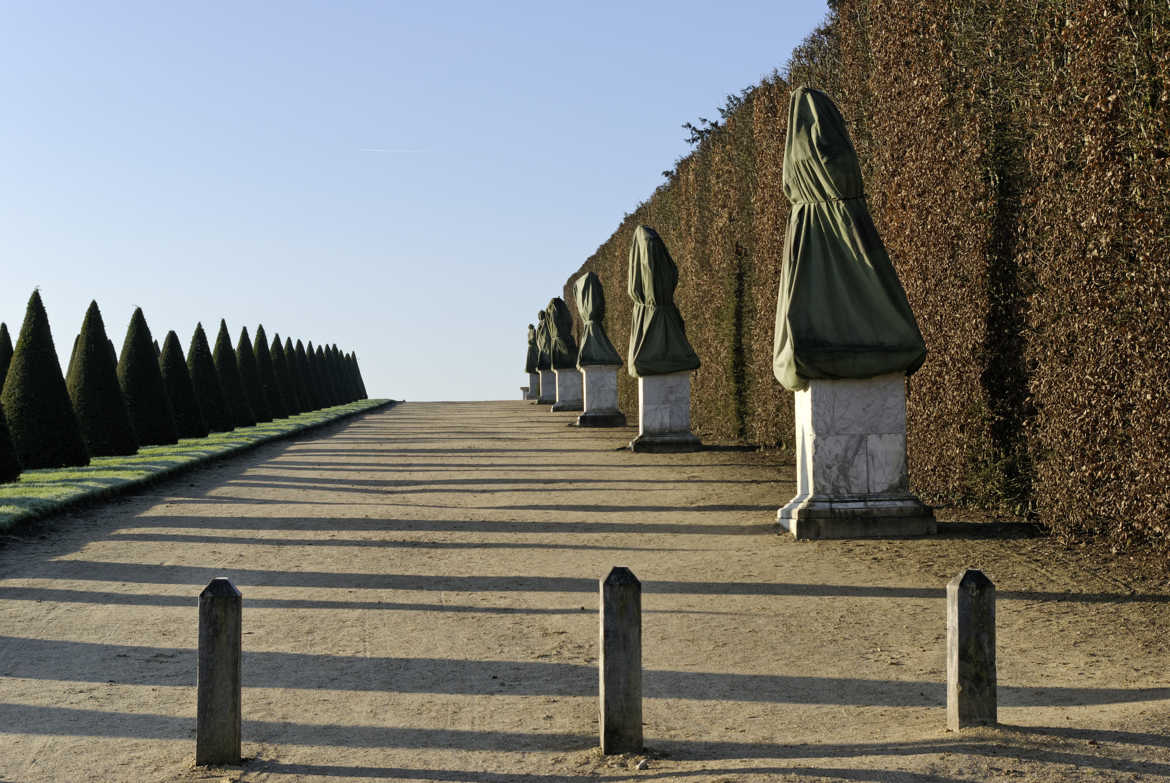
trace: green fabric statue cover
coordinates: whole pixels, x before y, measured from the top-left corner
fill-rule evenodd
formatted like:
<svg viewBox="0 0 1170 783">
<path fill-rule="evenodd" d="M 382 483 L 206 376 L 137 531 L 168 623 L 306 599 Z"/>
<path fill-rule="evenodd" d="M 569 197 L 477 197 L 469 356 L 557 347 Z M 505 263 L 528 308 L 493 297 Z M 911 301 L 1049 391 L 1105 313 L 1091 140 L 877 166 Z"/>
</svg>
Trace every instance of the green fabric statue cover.
<svg viewBox="0 0 1170 783">
<path fill-rule="evenodd" d="M 604 329 L 605 302 L 603 288 L 597 274 L 588 272 L 577 279 L 574 285 L 574 296 L 579 315 L 583 324 L 581 341 L 577 361 L 577 367 L 604 365 L 620 366 L 622 362 L 619 354 L 609 339 Z"/>
<path fill-rule="evenodd" d="M 783 170 L 784 189 L 792 207 L 786 235 L 774 340 L 774 375 L 785 388 L 793 391 L 807 388 L 809 379 L 867 378 L 900 371 L 911 374 L 923 364 L 926 348 L 905 294 L 867 208 L 863 190 L 860 166 L 840 111 L 826 94 L 803 86 L 792 93 Z"/>
<path fill-rule="evenodd" d="M 536 331 L 533 325 L 529 323 L 527 335 L 527 352 L 525 368 L 525 372 L 530 373 L 534 373 L 538 372 L 537 366 L 539 353 L 536 343 Z"/>
<path fill-rule="evenodd" d="M 686 338 L 684 322 L 672 298 L 678 282 L 677 268 L 664 243 L 652 228 L 640 225 L 634 233 L 629 254 L 628 277 L 628 292 L 633 302 L 632 320 L 628 356 L 628 371 L 632 377 L 667 374 L 697 369 L 701 362 Z"/>
<path fill-rule="evenodd" d="M 572 317 L 567 305 L 561 297 L 554 297 L 549 303 L 546 310 L 547 314 L 546 322 L 549 326 L 551 363 L 552 368 L 556 370 L 576 368 L 578 348 L 572 333 L 573 322 Z"/>
<path fill-rule="evenodd" d="M 537 362 L 536 367 L 538 372 L 552 369 L 551 363 L 550 342 L 549 330 L 547 321 L 548 317 L 546 312 L 542 310 L 538 312 L 538 319 L 536 331 Z"/>
</svg>

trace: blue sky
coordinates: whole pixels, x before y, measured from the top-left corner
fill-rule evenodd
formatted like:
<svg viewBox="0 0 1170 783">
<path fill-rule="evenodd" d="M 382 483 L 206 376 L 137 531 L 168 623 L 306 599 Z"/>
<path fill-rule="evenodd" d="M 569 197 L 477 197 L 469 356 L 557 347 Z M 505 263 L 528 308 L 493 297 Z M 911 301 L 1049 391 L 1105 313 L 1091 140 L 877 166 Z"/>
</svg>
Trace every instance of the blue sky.
<svg viewBox="0 0 1170 783">
<path fill-rule="evenodd" d="M 526 325 L 629 211 L 661 182 L 661 172 L 689 150 L 680 124 L 716 114 L 725 97 L 783 66 L 793 46 L 825 16 L 824 2 L 722 3 L 546 3 L 292 2 L 179 3 L 175 2 L 5 2 L 0 37 L 0 141 L 6 162 L 0 175 L 0 228 L 6 251 L 0 312 L 15 340 L 30 290 L 40 286 L 63 362 L 89 302 L 97 299 L 112 337 L 119 347 L 133 307 L 141 305 L 158 340 L 174 328 L 186 348 L 197 320 L 212 332 L 225 317 L 236 338 L 242 325 L 357 351 L 370 395 L 420 400 L 515 398 L 522 383 Z"/>
</svg>

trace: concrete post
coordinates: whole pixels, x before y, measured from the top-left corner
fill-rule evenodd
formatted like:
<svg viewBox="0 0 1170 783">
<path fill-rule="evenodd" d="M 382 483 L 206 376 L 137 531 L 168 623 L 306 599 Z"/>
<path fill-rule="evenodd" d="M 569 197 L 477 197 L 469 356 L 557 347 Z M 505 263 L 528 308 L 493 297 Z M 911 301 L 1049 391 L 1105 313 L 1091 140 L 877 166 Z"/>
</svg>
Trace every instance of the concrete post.
<svg viewBox="0 0 1170 783">
<path fill-rule="evenodd" d="M 997 690 L 995 632 L 995 586 L 980 570 L 966 569 L 947 584 L 947 729 L 954 731 L 977 725 L 994 725 L 997 721 Z"/>
<path fill-rule="evenodd" d="M 196 765 L 238 764 L 241 758 L 241 670 L 242 648 L 242 595 L 227 578 L 220 577 L 212 580 L 201 593 L 199 601 Z"/>
<path fill-rule="evenodd" d="M 602 753 L 607 755 L 641 751 L 643 747 L 642 718 L 641 613 L 641 585 L 633 573 L 626 567 L 615 567 L 600 584 L 600 737 Z"/>
</svg>

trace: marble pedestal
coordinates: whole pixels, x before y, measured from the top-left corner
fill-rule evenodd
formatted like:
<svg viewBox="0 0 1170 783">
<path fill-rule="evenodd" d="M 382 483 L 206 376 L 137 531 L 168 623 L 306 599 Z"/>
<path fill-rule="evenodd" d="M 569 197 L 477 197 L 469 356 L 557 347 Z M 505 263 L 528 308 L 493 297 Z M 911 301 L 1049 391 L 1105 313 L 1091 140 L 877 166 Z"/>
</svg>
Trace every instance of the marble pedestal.
<svg viewBox="0 0 1170 783">
<path fill-rule="evenodd" d="M 639 394 L 639 435 L 628 445 L 634 452 L 687 452 L 701 450 L 701 442 L 690 430 L 690 391 L 691 371 L 641 377 L 638 380 Z"/>
<path fill-rule="evenodd" d="M 540 376 L 538 372 L 528 373 L 529 379 L 525 399 L 534 402 L 539 399 L 540 380 Z"/>
<path fill-rule="evenodd" d="M 778 524 L 799 539 L 912 536 L 936 533 L 936 523 L 932 511 L 909 492 L 906 453 L 905 377 L 901 372 L 868 379 L 848 380 L 811 380 L 806 390 L 795 392 L 797 495 L 777 512 Z"/>
<path fill-rule="evenodd" d="M 552 369 L 544 370 L 539 370 L 539 378 L 537 404 L 552 404 L 556 402 L 556 383 L 554 373 Z"/>
<path fill-rule="evenodd" d="M 579 411 L 583 409 L 583 392 L 581 372 L 575 368 L 567 368 L 554 370 L 556 381 L 556 401 L 551 408 L 552 412 L 571 411 Z"/>
<path fill-rule="evenodd" d="M 524 401 L 529 399 L 529 388 L 531 387 L 525 386 L 520 386 L 521 394 L 521 400 Z"/>
<path fill-rule="evenodd" d="M 578 426 L 589 427 L 626 426 L 626 418 L 618 408 L 618 386 L 617 375 L 619 367 L 615 365 L 588 365 L 581 368 L 583 379 L 583 403 L 584 411 L 576 422 Z"/>
</svg>

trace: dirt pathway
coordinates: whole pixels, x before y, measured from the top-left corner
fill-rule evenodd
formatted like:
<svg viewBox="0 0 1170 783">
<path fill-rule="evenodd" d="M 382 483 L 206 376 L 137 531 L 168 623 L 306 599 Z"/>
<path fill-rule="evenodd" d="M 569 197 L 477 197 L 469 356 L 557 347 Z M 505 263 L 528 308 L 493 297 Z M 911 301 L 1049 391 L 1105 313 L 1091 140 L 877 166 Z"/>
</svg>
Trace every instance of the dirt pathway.
<svg viewBox="0 0 1170 783">
<path fill-rule="evenodd" d="M 574 780 L 987 782 L 991 781 L 1170 780 L 1170 681 L 1165 674 L 1170 595 L 1129 588 L 1110 573 L 1087 572 L 1044 539 L 975 537 L 946 526 L 938 538 L 911 541 L 799 543 L 773 533 L 774 509 L 792 494 L 792 469 L 775 454 L 724 450 L 687 455 L 636 455 L 617 450 L 631 430 L 590 432 L 565 427 L 572 417 L 517 403 L 407 403 L 298 440 L 271 446 L 110 505 L 27 528 L 0 549 L 0 779 L 7 781 L 373 780 L 549 783 Z M 244 732 L 246 767 L 210 771 L 193 768 L 196 595 L 212 576 L 228 575 L 245 595 Z M 602 758 L 596 751 L 597 579 L 615 565 L 628 565 L 643 581 L 646 757 Z M 944 731 L 944 583 L 964 566 L 983 567 L 999 590 L 1000 728 L 953 734 Z"/>
</svg>

